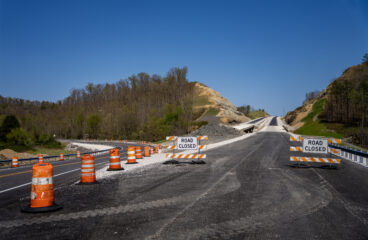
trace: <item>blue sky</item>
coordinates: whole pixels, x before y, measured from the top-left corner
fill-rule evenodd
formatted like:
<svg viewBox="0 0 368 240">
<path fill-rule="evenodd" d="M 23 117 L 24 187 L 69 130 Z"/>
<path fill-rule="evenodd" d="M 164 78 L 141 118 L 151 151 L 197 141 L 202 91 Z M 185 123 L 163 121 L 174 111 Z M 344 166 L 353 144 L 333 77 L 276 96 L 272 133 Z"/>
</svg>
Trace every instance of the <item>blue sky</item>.
<svg viewBox="0 0 368 240">
<path fill-rule="evenodd" d="M 0 95 L 27 99 L 56 101 L 65 98 L 72 88 L 82 88 L 89 82 L 97 83 L 114 82 L 139 72 L 164 75 L 170 68 L 187 66 L 189 70 L 188 80 L 201 82 L 218 91 L 237 106 L 244 104 L 266 109 L 271 114 L 282 115 L 300 105 L 307 91 L 324 89 L 331 80 L 339 76 L 347 67 L 360 63 L 363 55 L 368 51 L 368 0 L 313 0 L 205 1 L 102 1 L 0 0 Z"/>
</svg>

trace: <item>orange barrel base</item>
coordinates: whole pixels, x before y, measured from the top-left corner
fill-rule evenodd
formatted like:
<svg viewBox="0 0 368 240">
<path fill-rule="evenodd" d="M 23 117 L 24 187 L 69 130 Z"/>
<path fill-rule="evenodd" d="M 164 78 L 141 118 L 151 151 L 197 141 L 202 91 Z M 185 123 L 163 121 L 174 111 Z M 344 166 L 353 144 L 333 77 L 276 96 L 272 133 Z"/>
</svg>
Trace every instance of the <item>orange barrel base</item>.
<svg viewBox="0 0 368 240">
<path fill-rule="evenodd" d="M 131 162 L 133 161 L 129 162 L 129 161 L 125 163 L 127 164 L 137 164 L 139 162 L 134 161 L 136 162 Z"/>
<path fill-rule="evenodd" d="M 120 171 L 125 169 L 123 168 L 113 168 L 115 169 L 108 168 L 107 171 Z"/>
<path fill-rule="evenodd" d="M 59 205 L 55 203 L 54 204 L 48 207 L 41 207 L 33 208 L 29 205 L 22 208 L 21 210 L 22 212 L 31 213 L 36 213 L 49 212 L 56 211 L 62 209 L 62 206 Z"/>
</svg>

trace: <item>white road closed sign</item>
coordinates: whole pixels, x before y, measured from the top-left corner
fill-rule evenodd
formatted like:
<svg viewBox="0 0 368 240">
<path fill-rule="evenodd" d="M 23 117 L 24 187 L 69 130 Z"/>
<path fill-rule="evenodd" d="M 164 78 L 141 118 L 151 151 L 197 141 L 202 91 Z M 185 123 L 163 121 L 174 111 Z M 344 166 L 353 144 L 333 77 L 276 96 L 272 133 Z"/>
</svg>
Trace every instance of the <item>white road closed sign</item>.
<svg viewBox="0 0 368 240">
<path fill-rule="evenodd" d="M 197 150 L 198 148 L 198 144 L 197 137 L 178 137 L 177 144 L 177 149 L 180 150 Z"/>
<path fill-rule="evenodd" d="M 308 153 L 314 153 L 327 154 L 328 152 L 328 141 L 327 139 L 313 138 L 304 138 L 303 143 L 303 152 Z"/>
</svg>

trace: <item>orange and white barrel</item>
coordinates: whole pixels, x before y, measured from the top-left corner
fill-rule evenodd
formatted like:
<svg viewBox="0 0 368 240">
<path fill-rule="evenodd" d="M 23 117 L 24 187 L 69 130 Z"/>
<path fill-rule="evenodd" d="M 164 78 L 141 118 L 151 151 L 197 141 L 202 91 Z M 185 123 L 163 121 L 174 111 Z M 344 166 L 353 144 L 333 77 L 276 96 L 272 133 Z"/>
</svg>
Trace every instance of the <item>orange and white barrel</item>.
<svg viewBox="0 0 368 240">
<path fill-rule="evenodd" d="M 150 154 L 153 155 L 154 153 L 153 147 L 150 147 Z"/>
<path fill-rule="evenodd" d="M 12 156 L 12 162 L 11 167 L 14 168 L 19 167 L 18 159 L 15 155 L 13 158 Z"/>
<path fill-rule="evenodd" d="M 81 158 L 81 156 L 80 151 L 77 151 L 77 158 Z"/>
<path fill-rule="evenodd" d="M 140 146 L 136 146 L 135 149 L 136 159 L 142 159 L 143 158 L 142 153 L 141 147 Z"/>
<path fill-rule="evenodd" d="M 138 162 L 136 162 L 136 158 L 135 147 L 134 146 L 130 146 L 128 147 L 127 156 L 127 164 L 134 164 Z"/>
<path fill-rule="evenodd" d="M 125 169 L 121 167 L 120 156 L 119 150 L 115 148 L 110 150 L 110 165 L 108 169 L 106 170 L 110 171 L 114 171 L 123 170 Z"/>
<path fill-rule="evenodd" d="M 159 148 L 156 144 L 155 149 L 155 153 L 158 153 L 159 151 L 158 152 Z"/>
<path fill-rule="evenodd" d="M 144 148 L 144 157 L 150 157 L 150 153 L 149 148 L 150 147 L 146 146 Z"/>
<path fill-rule="evenodd" d="M 60 159 L 60 161 L 64 161 L 64 157 L 63 153 L 60 153 L 59 161 Z"/>
<path fill-rule="evenodd" d="M 40 154 L 38 155 L 39 163 L 44 163 L 44 161 L 43 154 Z"/>
<path fill-rule="evenodd" d="M 33 166 L 32 171 L 32 175 L 31 198 L 31 205 L 24 208 L 23 207 L 22 211 L 29 212 L 40 212 L 53 211 L 57 210 L 62 207 L 54 203 L 54 195 L 53 172 L 53 166 L 49 163 L 38 163 Z"/>
<path fill-rule="evenodd" d="M 96 182 L 95 169 L 95 165 L 94 158 L 92 155 L 86 154 L 85 156 L 84 154 L 81 160 L 81 179 L 80 183 L 94 183 Z"/>
</svg>

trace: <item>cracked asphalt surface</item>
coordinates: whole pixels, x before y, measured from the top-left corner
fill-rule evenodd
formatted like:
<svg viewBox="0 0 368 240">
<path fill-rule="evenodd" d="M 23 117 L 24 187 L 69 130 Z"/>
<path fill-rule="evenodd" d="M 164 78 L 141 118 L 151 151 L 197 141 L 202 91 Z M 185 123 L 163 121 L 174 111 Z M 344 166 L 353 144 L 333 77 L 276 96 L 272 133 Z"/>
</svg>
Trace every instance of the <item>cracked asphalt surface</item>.
<svg viewBox="0 0 368 240">
<path fill-rule="evenodd" d="M 65 208 L 57 212 L 42 214 L 28 214 L 20 212 L 20 207 L 29 203 L 29 188 L 20 189 L 4 198 L 0 198 L 0 239 L 184 239 L 350 239 L 368 239 L 368 169 L 345 160 L 337 170 L 314 168 L 292 168 L 288 166 L 290 153 L 288 135 L 281 132 L 259 132 L 253 136 L 237 142 L 207 151 L 206 165 L 173 165 L 153 164 L 143 169 L 136 169 L 125 173 L 101 180 L 99 184 L 84 186 L 74 184 L 80 177 L 72 174 L 56 185 L 55 200 Z M 273 119 L 270 125 L 275 124 Z"/>
</svg>

